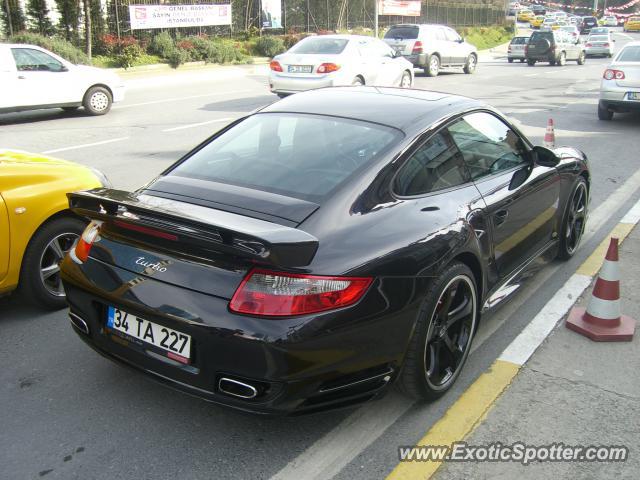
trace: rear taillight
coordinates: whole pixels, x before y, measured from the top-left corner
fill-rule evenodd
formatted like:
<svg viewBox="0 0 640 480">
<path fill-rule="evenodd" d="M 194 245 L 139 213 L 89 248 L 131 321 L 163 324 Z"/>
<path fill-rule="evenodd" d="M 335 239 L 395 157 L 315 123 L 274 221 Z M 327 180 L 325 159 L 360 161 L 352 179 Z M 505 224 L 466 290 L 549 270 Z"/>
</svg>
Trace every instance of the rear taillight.
<svg viewBox="0 0 640 480">
<path fill-rule="evenodd" d="M 261 269 L 253 269 L 245 278 L 236 291 L 229 305 L 231 311 L 239 313 L 264 316 L 291 316 L 322 312 L 348 306 L 357 302 L 363 296 L 373 279 L 366 277 L 338 277 L 292 274 Z"/>
<path fill-rule="evenodd" d="M 423 52 L 423 46 L 422 42 L 418 40 L 419 41 L 415 41 L 412 51 L 412 54 L 422 54 Z"/>
<path fill-rule="evenodd" d="M 525 57 L 528 53 L 528 45 L 525 45 L 524 49 Z"/>
<path fill-rule="evenodd" d="M 272 60 L 270 63 L 270 68 L 272 71 L 279 72 L 283 72 L 282 66 L 281 65 L 278 61 Z"/>
<path fill-rule="evenodd" d="M 77 242 L 74 248 L 70 251 L 70 256 L 74 262 L 81 264 L 87 260 L 93 244 L 98 237 L 102 223 L 101 221 L 92 221 L 86 228 Z"/>
<path fill-rule="evenodd" d="M 334 72 L 340 69 L 340 66 L 336 64 L 332 63 L 324 63 L 317 67 L 316 73 L 320 73 L 325 74 Z"/>
<path fill-rule="evenodd" d="M 604 73 L 603 78 L 607 80 L 611 80 L 613 79 L 620 80 L 625 79 L 625 75 L 623 71 L 612 69 L 606 69 Z"/>
<path fill-rule="evenodd" d="M 588 43 L 584 46 L 589 47 L 591 47 L 594 46 L 590 43 Z"/>
<path fill-rule="evenodd" d="M 603 46 L 605 47 L 609 47 L 610 46 L 609 43 L 604 43 Z"/>
</svg>

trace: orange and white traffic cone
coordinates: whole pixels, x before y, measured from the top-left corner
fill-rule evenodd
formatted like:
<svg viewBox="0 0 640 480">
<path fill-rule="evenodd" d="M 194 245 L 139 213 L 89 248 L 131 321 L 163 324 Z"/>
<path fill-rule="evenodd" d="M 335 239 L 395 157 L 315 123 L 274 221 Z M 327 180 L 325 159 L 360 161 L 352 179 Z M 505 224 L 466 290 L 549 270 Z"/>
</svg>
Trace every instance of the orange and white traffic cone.
<svg viewBox="0 0 640 480">
<path fill-rule="evenodd" d="M 554 124 L 553 119 L 550 118 L 547 125 L 544 140 L 544 147 L 550 149 L 555 148 L 555 139 Z"/>
<path fill-rule="evenodd" d="M 566 327 L 583 335 L 595 341 L 631 341 L 635 330 L 636 320 L 621 314 L 620 307 L 620 291 L 619 284 L 620 276 L 618 264 L 618 238 L 612 238 L 602 267 L 599 274 L 586 310 L 582 308 L 575 307 L 570 312 L 566 322 Z"/>
</svg>

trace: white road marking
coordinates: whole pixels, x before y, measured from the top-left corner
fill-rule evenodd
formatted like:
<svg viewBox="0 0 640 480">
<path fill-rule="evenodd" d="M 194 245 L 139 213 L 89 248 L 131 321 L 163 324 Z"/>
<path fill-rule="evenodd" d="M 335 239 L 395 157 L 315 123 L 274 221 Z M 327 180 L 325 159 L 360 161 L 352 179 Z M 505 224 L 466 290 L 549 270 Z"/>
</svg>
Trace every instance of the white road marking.
<svg viewBox="0 0 640 480">
<path fill-rule="evenodd" d="M 628 39 L 635 40 L 635 37 L 629 35 L 625 33 L 619 32 L 614 32 L 615 35 L 621 36 Z"/>
<path fill-rule="evenodd" d="M 49 154 L 61 152 L 66 151 L 92 147 L 121 141 L 129 139 L 131 137 L 121 137 L 97 142 L 87 144 L 83 144 L 72 146 L 55 149 L 44 151 L 40 153 L 44 154 Z"/>
<path fill-rule="evenodd" d="M 535 73 L 531 74 L 525 74 L 524 77 L 535 77 L 541 75 L 538 73 Z"/>
<path fill-rule="evenodd" d="M 573 274 L 565 284 L 551 299 L 525 328 L 500 355 L 499 359 L 520 365 L 524 364 L 550 333 L 558 322 L 574 304 L 576 300 L 591 283 L 591 277 L 579 274 Z"/>
<path fill-rule="evenodd" d="M 340 472 L 348 463 L 373 442 L 390 426 L 413 405 L 413 401 L 396 392 L 392 392 L 383 399 L 370 404 L 365 408 L 360 408 L 291 462 L 270 479 L 273 480 L 323 480 L 332 478 Z"/>
<path fill-rule="evenodd" d="M 199 98 L 218 96 L 228 96 L 236 94 L 251 93 L 256 93 L 252 90 L 241 90 L 239 91 L 228 91 L 211 93 L 196 95 L 179 97 L 167 98 L 163 99 L 137 103 L 116 105 L 111 108 L 113 109 L 122 109 L 143 106 L 174 102 Z"/>
<path fill-rule="evenodd" d="M 212 124 L 212 123 L 227 122 L 235 118 L 229 117 L 217 119 L 196 123 L 184 125 L 163 130 L 161 132 L 170 132 L 202 126 Z"/>
<path fill-rule="evenodd" d="M 378 438 L 414 404 L 409 400 L 402 401 L 402 397 L 394 391 L 384 398 L 357 410 L 335 428 L 319 439 L 275 475 L 271 480 L 292 480 L 320 478 L 328 479 L 333 477 Z M 640 169 L 619 188 L 589 216 L 588 226 L 583 236 L 582 244 L 587 243 L 604 222 L 617 212 L 636 190 L 640 182 Z M 537 275 L 540 279 L 535 279 L 541 284 L 560 268 L 561 264 L 556 264 L 545 269 Z M 474 340 L 471 352 L 480 347 L 491 335 Z M 509 353 L 515 359 L 523 358 L 527 351 L 524 347 L 525 343 L 517 352 Z M 502 310 L 503 321 L 492 326 L 494 332 L 509 316 L 504 310 L 510 308 L 508 303 Z M 564 304 L 557 300 L 546 312 L 562 310 Z M 544 330 L 546 323 L 540 319 L 536 324 L 536 333 Z M 581 286 L 580 279 L 573 279 L 568 287 L 577 288 Z M 640 201 L 628 214 L 632 212 L 640 217 Z M 521 298 L 520 303 L 525 303 L 536 290 L 528 289 L 531 293 Z M 557 294 L 569 294 L 572 290 L 562 288 Z M 545 312 L 546 322 L 550 318 Z M 544 306 L 539 315 L 545 310 Z"/>
</svg>

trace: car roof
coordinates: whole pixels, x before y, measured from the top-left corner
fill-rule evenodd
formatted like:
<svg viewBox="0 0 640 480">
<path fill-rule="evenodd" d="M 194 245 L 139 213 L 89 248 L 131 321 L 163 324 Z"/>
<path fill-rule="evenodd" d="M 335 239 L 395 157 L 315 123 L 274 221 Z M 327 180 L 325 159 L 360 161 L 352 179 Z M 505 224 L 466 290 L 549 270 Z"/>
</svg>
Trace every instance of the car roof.
<svg viewBox="0 0 640 480">
<path fill-rule="evenodd" d="M 302 113 L 343 117 L 386 125 L 408 132 L 420 130 L 447 115 L 473 108 L 490 108 L 484 103 L 467 97 L 432 91 L 410 89 L 371 87 L 335 87 L 306 91 L 287 97 L 264 108 L 259 112 Z"/>
</svg>

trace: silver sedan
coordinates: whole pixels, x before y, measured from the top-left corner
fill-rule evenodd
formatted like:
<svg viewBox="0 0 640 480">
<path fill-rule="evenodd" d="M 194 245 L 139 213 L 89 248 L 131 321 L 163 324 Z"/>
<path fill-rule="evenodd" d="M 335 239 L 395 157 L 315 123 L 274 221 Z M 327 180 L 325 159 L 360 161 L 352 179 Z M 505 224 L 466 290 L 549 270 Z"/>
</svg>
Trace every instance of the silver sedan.
<svg viewBox="0 0 640 480">
<path fill-rule="evenodd" d="M 598 116 L 600 120 L 611 120 L 615 112 L 626 112 L 635 111 L 640 112 L 640 41 L 634 41 L 626 44 L 618 53 L 612 62 L 605 71 L 601 82 L 600 97 L 598 107 Z"/>
<path fill-rule="evenodd" d="M 610 32 L 605 34 L 591 34 L 587 39 L 585 47 L 586 56 L 594 56 L 599 55 L 606 56 L 610 58 L 613 56 L 614 50 L 614 41 L 612 38 Z"/>
<path fill-rule="evenodd" d="M 273 58 L 270 64 L 270 75 L 269 82 L 271 91 L 282 97 L 296 92 L 325 87 L 353 85 L 392 86 L 408 88 L 412 86 L 414 77 L 413 65 L 382 41 L 372 37 L 349 35 L 325 35 L 307 37 L 299 42 L 286 52 Z"/>
</svg>

